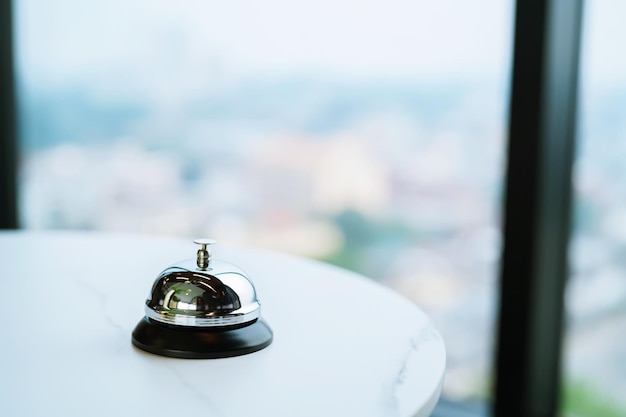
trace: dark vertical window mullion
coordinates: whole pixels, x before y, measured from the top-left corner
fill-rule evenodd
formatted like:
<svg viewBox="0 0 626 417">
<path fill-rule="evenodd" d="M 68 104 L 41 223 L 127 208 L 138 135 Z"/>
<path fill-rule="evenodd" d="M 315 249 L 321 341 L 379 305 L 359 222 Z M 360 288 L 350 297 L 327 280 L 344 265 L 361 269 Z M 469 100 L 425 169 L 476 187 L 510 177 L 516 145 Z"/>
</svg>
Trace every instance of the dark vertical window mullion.
<svg viewBox="0 0 626 417">
<path fill-rule="evenodd" d="M 556 416 L 559 405 L 561 345 L 564 289 L 567 273 L 567 251 L 570 227 L 571 174 L 574 151 L 579 46 L 582 8 L 582 0 L 518 0 L 516 7 L 514 49 L 504 216 L 504 247 L 501 266 L 499 315 L 494 404 L 495 417 L 525 417 Z"/>
<path fill-rule="evenodd" d="M 18 224 L 17 207 L 17 183 L 16 179 L 17 163 L 17 131 L 16 112 L 15 79 L 13 60 L 13 27 L 12 0 L 0 1 L 0 229 L 17 228 Z"/>
</svg>

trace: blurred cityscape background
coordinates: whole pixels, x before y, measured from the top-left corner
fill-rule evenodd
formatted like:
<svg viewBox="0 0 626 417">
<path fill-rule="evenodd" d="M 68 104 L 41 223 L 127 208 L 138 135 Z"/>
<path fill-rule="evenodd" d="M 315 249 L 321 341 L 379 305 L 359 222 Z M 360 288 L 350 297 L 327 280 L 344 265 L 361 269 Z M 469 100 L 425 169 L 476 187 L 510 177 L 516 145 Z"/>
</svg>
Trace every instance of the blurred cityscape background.
<svg viewBox="0 0 626 417">
<path fill-rule="evenodd" d="M 513 1 L 321 1 L 297 4 L 283 0 L 229 4 L 212 1 L 111 1 L 95 4 L 73 0 L 21 0 L 16 9 L 21 152 L 20 201 L 23 228 L 100 230 L 214 237 L 220 242 L 260 246 L 327 261 L 361 273 L 398 291 L 425 310 L 443 334 L 449 352 L 444 395 L 451 399 L 486 399 L 489 393 L 500 240 L 500 229 L 513 13 Z M 626 416 L 626 351 L 619 345 L 626 328 L 626 173 L 626 59 L 615 52 L 626 9 L 618 0 L 587 1 L 583 50 L 578 160 L 576 164 L 574 230 L 571 247 L 571 278 L 567 293 L 568 321 L 563 413 L 574 416 Z"/>
</svg>

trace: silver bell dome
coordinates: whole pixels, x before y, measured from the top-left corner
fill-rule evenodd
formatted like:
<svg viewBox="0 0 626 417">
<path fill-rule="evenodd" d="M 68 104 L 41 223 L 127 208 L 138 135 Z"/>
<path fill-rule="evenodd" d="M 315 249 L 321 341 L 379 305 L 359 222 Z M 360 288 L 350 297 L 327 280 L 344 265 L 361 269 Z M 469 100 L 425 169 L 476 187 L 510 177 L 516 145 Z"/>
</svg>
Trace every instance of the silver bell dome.
<svg viewBox="0 0 626 417">
<path fill-rule="evenodd" d="M 146 317 L 165 324 L 193 327 L 219 327 L 251 324 L 260 317 L 260 304 L 253 284 L 243 271 L 229 263 L 212 260 L 207 246 L 216 242 L 209 239 L 200 239 L 193 241 L 203 247 L 197 252 L 197 259 L 191 259 L 179 262 L 165 269 L 155 280 L 145 305 Z"/>
</svg>

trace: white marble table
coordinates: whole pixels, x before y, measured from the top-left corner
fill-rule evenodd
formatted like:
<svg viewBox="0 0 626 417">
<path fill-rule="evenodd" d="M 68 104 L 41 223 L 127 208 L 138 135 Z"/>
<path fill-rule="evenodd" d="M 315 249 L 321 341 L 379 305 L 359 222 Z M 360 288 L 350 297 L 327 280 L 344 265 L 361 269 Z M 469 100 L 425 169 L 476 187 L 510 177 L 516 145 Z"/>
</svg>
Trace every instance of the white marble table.
<svg viewBox="0 0 626 417">
<path fill-rule="evenodd" d="M 193 241 L 118 234 L 47 232 L 0 232 L 0 273 L 2 320 L 0 331 L 0 414 L 7 416 L 292 416 L 428 416 L 437 402 L 442 387 L 446 352 L 439 334 L 421 310 L 397 294 L 358 275 L 322 263 L 255 249 L 216 246 L 213 257 L 232 262 L 247 272 L 255 284 L 262 304 L 262 315 L 274 331 L 274 341 L 268 348 L 245 356 L 223 359 L 192 360 L 161 357 L 140 351 L 131 345 L 131 331 L 144 314 L 142 305 L 157 274 L 171 263 L 196 256 Z"/>
</svg>

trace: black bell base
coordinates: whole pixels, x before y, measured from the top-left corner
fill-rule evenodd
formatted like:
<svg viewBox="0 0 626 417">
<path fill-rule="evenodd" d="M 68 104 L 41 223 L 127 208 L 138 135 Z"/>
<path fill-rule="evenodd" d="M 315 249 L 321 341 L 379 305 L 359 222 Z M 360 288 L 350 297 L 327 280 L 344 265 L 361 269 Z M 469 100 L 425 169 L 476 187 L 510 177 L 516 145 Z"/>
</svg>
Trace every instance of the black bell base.
<svg viewBox="0 0 626 417">
<path fill-rule="evenodd" d="M 137 325 L 132 334 L 132 344 L 142 350 L 155 354 L 170 357 L 192 359 L 204 359 L 225 358 L 243 355 L 258 351 L 270 345 L 273 338 L 273 333 L 267 324 L 260 319 L 249 325 L 211 328 L 200 328 L 168 325 L 159 323 L 145 317 Z"/>
</svg>

